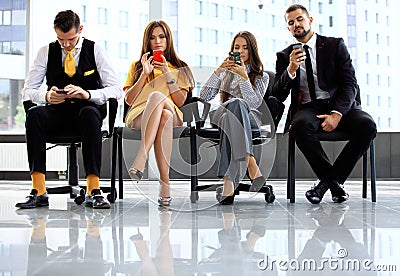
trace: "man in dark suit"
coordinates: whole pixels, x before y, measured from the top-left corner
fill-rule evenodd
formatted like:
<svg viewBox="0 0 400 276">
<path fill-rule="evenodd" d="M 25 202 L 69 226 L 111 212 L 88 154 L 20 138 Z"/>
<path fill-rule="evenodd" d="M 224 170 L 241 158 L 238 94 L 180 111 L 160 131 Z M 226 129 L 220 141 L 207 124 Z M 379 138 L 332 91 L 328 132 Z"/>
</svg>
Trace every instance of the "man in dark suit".
<svg viewBox="0 0 400 276">
<path fill-rule="evenodd" d="M 276 77 L 272 92 L 275 97 L 282 102 L 291 94 L 291 102 L 285 127 L 285 132 L 289 131 L 320 181 L 305 193 L 307 198 L 313 204 L 319 203 L 328 189 L 332 190 L 332 201 L 339 203 L 347 200 L 348 196 L 343 187 L 344 183 L 359 159 L 369 147 L 376 134 L 376 126 L 371 116 L 362 110 L 359 102 L 355 100 L 358 89 L 354 68 L 348 51 L 342 38 L 327 37 L 316 34 L 311 27 L 313 20 L 304 6 L 295 3 L 287 9 L 285 15 L 288 29 L 296 40 L 301 44 L 299 49 L 292 45 L 277 53 L 276 70 Z M 350 139 L 334 163 L 332 165 L 324 151 L 316 134 L 321 130 L 330 132 L 337 129 L 348 132 Z"/>
</svg>

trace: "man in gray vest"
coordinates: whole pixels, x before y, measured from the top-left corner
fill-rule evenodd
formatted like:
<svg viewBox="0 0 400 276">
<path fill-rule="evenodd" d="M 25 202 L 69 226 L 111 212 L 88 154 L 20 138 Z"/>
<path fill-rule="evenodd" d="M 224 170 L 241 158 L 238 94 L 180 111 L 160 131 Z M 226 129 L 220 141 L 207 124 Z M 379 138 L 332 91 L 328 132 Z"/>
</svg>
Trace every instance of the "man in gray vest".
<svg viewBox="0 0 400 276">
<path fill-rule="evenodd" d="M 102 122 L 106 115 L 105 104 L 109 98 L 122 98 L 122 90 L 112 66 L 103 49 L 97 44 L 81 36 L 83 26 L 81 26 L 79 16 L 71 10 L 58 12 L 54 20 L 54 28 L 57 36 L 57 40 L 43 47 L 39 51 L 32 67 L 28 73 L 22 93 L 22 101 L 29 100 L 38 105 L 29 109 L 26 118 L 26 138 L 29 164 L 32 182 L 32 189 L 25 202 L 16 203 L 16 207 L 23 208 L 32 208 L 49 206 L 45 183 L 46 165 L 46 134 L 74 134 L 82 136 L 82 152 L 87 185 L 85 203 L 89 207 L 104 209 L 110 208 L 110 204 L 101 194 L 99 179 L 101 163 L 102 138 L 101 131 Z M 46 77 L 47 90 L 39 89 Z"/>
</svg>

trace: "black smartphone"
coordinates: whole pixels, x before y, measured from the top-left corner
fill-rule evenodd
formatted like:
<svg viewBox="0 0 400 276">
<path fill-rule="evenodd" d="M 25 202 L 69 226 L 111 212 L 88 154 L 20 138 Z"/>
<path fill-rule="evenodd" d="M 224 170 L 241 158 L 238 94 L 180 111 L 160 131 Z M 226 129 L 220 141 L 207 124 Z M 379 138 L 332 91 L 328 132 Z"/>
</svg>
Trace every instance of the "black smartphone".
<svg viewBox="0 0 400 276">
<path fill-rule="evenodd" d="M 240 52 L 229 52 L 229 58 L 230 60 L 234 60 L 236 64 L 241 65 L 240 54 Z"/>
<path fill-rule="evenodd" d="M 301 43 L 297 43 L 293 45 L 293 50 L 296 49 L 301 49 L 302 52 L 304 52 L 304 49 L 302 44 Z"/>
<path fill-rule="evenodd" d="M 56 93 L 61 94 L 66 94 L 67 92 L 63 89 L 58 89 L 57 88 Z"/>
</svg>

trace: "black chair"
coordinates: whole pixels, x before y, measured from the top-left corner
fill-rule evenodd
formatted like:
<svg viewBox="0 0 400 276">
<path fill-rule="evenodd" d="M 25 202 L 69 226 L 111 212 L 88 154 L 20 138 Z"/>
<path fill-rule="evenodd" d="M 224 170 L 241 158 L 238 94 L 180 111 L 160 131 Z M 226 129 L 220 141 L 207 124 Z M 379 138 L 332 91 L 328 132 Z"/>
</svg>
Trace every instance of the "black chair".
<svg viewBox="0 0 400 276">
<path fill-rule="evenodd" d="M 295 202 L 295 140 L 293 136 L 289 131 L 288 154 L 288 168 L 287 191 L 287 199 L 290 199 L 291 204 Z M 376 179 L 375 158 L 374 141 L 372 141 L 369 149 L 370 159 L 371 181 L 371 198 L 372 202 L 376 202 Z M 321 142 L 322 141 L 336 142 L 341 141 L 348 141 L 349 137 L 347 133 L 339 130 L 336 130 L 332 132 L 324 132 L 322 131 L 317 134 Z M 362 157 L 363 161 L 362 166 L 363 183 L 362 190 L 362 198 L 367 198 L 367 193 L 368 165 L 367 167 L 368 159 L 367 151 Z M 357 96 L 356 94 L 356 100 L 361 103 L 360 90 L 358 86 Z"/>
<path fill-rule="evenodd" d="M 81 147 L 82 139 L 79 135 L 54 135 L 46 137 L 46 142 L 54 145 L 45 150 L 48 150 L 57 146 L 66 146 L 68 149 L 67 162 L 68 166 L 67 171 L 68 186 L 52 187 L 47 187 L 46 189 L 48 194 L 70 194 L 70 198 L 74 199 L 75 203 L 79 205 L 82 204 L 85 198 L 86 188 L 87 187 L 79 185 L 79 167 L 77 157 L 77 150 Z M 108 130 L 102 130 L 102 136 L 103 140 L 107 139 L 112 137 L 117 110 L 118 102 L 115 98 L 110 98 L 106 104 L 104 104 L 108 110 L 108 120 L 109 126 Z M 109 187 L 101 187 L 102 192 L 108 193 L 107 198 L 110 202 L 114 202 L 115 192 L 109 192 L 111 191 Z M 37 105 L 29 100 L 23 102 L 25 113 L 27 113 L 30 108 L 31 108 Z"/>
<path fill-rule="evenodd" d="M 199 198 L 198 192 L 205 190 L 217 190 L 217 197 L 218 199 L 220 190 L 216 188 L 221 185 L 221 183 L 213 184 L 208 184 L 198 185 L 199 180 L 197 168 L 199 155 L 198 152 L 197 137 L 208 139 L 216 144 L 219 144 L 220 134 L 218 128 L 214 127 L 205 127 L 204 125 L 205 119 L 210 108 L 210 104 L 203 102 L 198 98 L 193 97 L 192 102 L 198 105 L 192 105 L 194 118 L 196 124 L 191 129 L 190 133 L 191 137 L 190 141 L 191 147 L 191 193 L 190 198 L 192 203 L 196 203 Z M 275 74 L 270 71 L 266 71 L 270 78 L 268 87 L 264 97 L 265 104 L 260 106 L 260 111 L 263 114 L 262 119 L 263 127 L 259 130 L 253 130 L 252 135 L 253 145 L 260 145 L 268 143 L 273 138 L 275 131 L 275 126 L 280 119 L 276 120 L 278 114 L 271 115 L 267 107 L 272 103 L 269 99 L 270 96 Z M 266 202 L 273 202 L 275 198 L 270 185 L 265 185 L 259 191 L 260 193 L 264 193 Z M 243 183 L 239 183 L 238 187 L 236 188 L 235 193 L 237 195 L 242 191 L 249 191 L 251 184 Z M 203 106 L 203 112 L 200 117 L 198 110 L 202 109 L 198 106 L 201 102 Z"/>
</svg>

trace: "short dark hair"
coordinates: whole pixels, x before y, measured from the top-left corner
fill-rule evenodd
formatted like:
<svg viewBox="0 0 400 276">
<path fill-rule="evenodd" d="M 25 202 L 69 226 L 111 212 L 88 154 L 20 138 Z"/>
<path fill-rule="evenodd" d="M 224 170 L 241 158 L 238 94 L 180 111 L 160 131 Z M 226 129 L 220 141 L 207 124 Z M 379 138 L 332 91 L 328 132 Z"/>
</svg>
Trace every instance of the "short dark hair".
<svg viewBox="0 0 400 276">
<path fill-rule="evenodd" d="M 62 11 L 57 14 L 54 20 L 54 29 L 59 29 L 63 32 L 66 33 L 70 31 L 74 26 L 78 32 L 80 25 L 80 19 L 78 15 L 74 12 L 71 10 L 64 10 L 66 11 Z"/>
<path fill-rule="evenodd" d="M 309 13 L 308 11 L 303 5 L 299 4 L 293 4 L 289 6 L 285 12 L 285 15 L 284 16 L 286 21 L 286 14 L 287 14 L 294 11 L 298 9 L 301 9 L 307 16 L 308 17 L 309 17 Z"/>
</svg>

